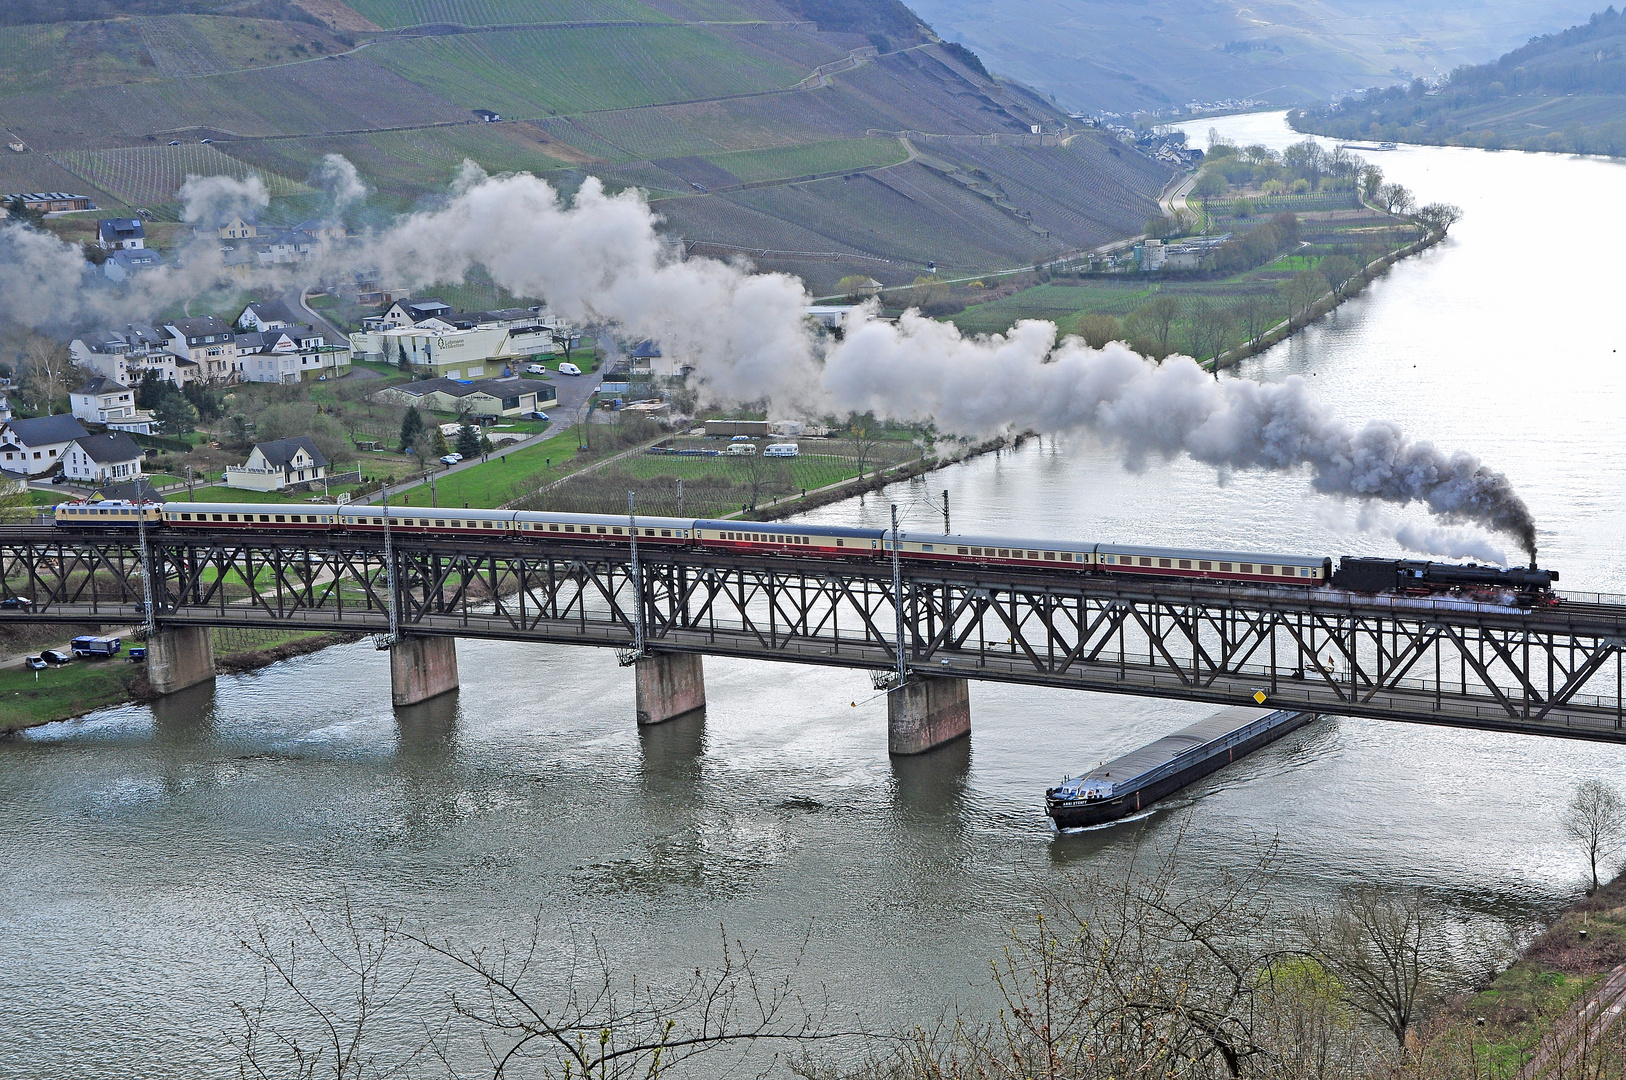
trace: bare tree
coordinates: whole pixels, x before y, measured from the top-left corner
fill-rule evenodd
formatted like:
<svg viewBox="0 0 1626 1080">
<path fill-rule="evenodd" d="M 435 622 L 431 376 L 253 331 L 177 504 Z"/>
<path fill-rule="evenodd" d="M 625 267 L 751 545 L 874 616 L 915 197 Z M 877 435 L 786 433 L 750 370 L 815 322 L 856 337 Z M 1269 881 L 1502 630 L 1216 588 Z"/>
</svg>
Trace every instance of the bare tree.
<svg viewBox="0 0 1626 1080">
<path fill-rule="evenodd" d="M 1283 282 L 1279 288 L 1280 295 L 1287 307 L 1290 319 L 1303 319 L 1309 311 L 1330 289 L 1327 280 L 1317 270 L 1306 270 Z"/>
<path fill-rule="evenodd" d="M 1279 304 L 1276 297 L 1266 294 L 1249 294 L 1243 301 L 1239 308 L 1240 319 L 1249 343 L 1255 341 L 1271 327 L 1279 316 Z"/>
<path fill-rule="evenodd" d="M 1626 805 L 1617 791 L 1603 780 L 1591 779 L 1580 783 L 1562 818 L 1562 825 L 1566 835 L 1575 841 L 1587 852 L 1592 878 L 1591 893 L 1600 887 L 1598 862 L 1616 848 L 1626 828 Z"/>
<path fill-rule="evenodd" d="M 1464 212 L 1460 207 L 1450 204 L 1435 202 L 1422 207 L 1416 210 L 1414 216 L 1429 229 L 1444 236 L 1452 225 L 1463 218 Z"/>
<path fill-rule="evenodd" d="M 1199 298 L 1192 305 L 1188 313 L 1189 325 L 1188 335 L 1191 340 L 1193 357 L 1200 361 L 1217 358 L 1224 349 L 1230 337 L 1235 321 L 1229 309 L 1217 306 L 1206 298 Z"/>
<path fill-rule="evenodd" d="M 257 1003 L 235 1006 L 243 1029 L 231 1037 L 243 1077 L 354 1080 L 416 1075 L 429 1065 L 449 1075 L 569 1077 L 599 1080 L 653 1080 L 701 1056 L 726 1057 L 701 1075 L 726 1075 L 757 1045 L 787 1049 L 870 1037 L 863 1030 L 828 1028 L 828 1001 L 803 997 L 789 975 L 771 979 L 759 973 L 756 953 L 722 935 L 719 960 L 668 986 L 618 973 L 595 938 L 577 942 L 554 960 L 538 913 L 528 940 L 516 946 L 475 947 L 408 931 L 395 920 L 360 921 L 347 904 L 334 927 L 306 918 L 304 930 L 285 945 L 263 930 L 242 945 L 263 965 L 262 993 Z M 439 1015 L 424 1015 L 422 1003 L 431 979 L 444 1006 Z M 336 1004 L 317 985 L 338 975 L 343 989 Z"/>
<path fill-rule="evenodd" d="M 591 424 L 593 408 L 592 398 L 588 398 L 575 409 L 573 415 L 573 424 L 578 440 L 578 450 L 591 450 Z"/>
<path fill-rule="evenodd" d="M 1391 214 L 1403 215 L 1409 212 L 1415 204 L 1415 199 L 1410 190 L 1397 182 L 1381 183 L 1375 190 L 1375 200 Z"/>
<path fill-rule="evenodd" d="M 67 348 L 47 337 L 36 334 L 29 338 L 24 348 L 23 365 L 24 383 L 34 404 L 44 412 L 51 413 L 67 393 L 72 367 Z"/>
<path fill-rule="evenodd" d="M 1182 305 L 1176 297 L 1160 292 L 1146 304 L 1136 309 L 1131 316 L 1137 330 L 1146 333 L 1157 346 L 1159 360 L 1171 350 L 1169 344 L 1174 322 L 1180 313 Z"/>
<path fill-rule="evenodd" d="M 1318 264 L 1317 269 L 1325 279 L 1336 297 L 1343 300 L 1349 286 L 1361 273 L 1361 267 L 1354 259 L 1342 254 L 1333 254 L 1324 259 Z"/>
<path fill-rule="evenodd" d="M 1302 922 L 1314 958 L 1341 983 L 1349 1005 L 1385 1027 L 1402 1048 L 1426 1001 L 1441 987 L 1446 970 L 1438 920 L 1418 889 L 1394 894 L 1368 885 L 1348 890 L 1339 909 L 1327 916 L 1310 914 Z"/>
<path fill-rule="evenodd" d="M 866 466 L 884 432 L 884 425 L 876 419 L 873 413 L 852 414 L 847 424 L 846 433 L 855 458 L 859 477 L 864 475 Z"/>
</svg>

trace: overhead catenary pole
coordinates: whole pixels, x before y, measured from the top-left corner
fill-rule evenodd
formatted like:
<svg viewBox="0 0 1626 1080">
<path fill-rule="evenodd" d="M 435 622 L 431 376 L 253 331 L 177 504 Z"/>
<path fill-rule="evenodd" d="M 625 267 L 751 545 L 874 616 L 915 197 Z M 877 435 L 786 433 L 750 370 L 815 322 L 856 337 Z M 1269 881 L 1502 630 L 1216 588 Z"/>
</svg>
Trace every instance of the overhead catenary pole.
<svg viewBox="0 0 1626 1080">
<path fill-rule="evenodd" d="M 641 582 L 641 574 L 638 556 L 634 493 L 629 490 L 628 497 L 629 531 L 631 538 L 631 570 L 634 613 L 634 640 L 633 645 L 635 656 L 641 657 L 644 652 L 644 638 L 645 634 Z"/>
<path fill-rule="evenodd" d="M 155 631 L 155 608 L 152 595 L 152 581 L 150 571 L 150 553 L 144 512 L 146 504 L 139 475 L 136 480 L 138 530 L 141 555 L 140 560 L 143 595 L 143 625 L 146 638 L 149 642 Z"/>
<path fill-rule="evenodd" d="M 384 527 L 388 625 L 388 636 L 382 646 L 387 647 L 394 644 L 398 635 L 398 626 L 395 563 L 393 556 L 390 510 L 388 500 L 388 481 L 387 477 L 381 486 L 381 493 Z"/>
<path fill-rule="evenodd" d="M 950 535 L 950 499 L 948 490 L 944 489 L 942 493 L 944 528 L 944 536 Z"/>
<path fill-rule="evenodd" d="M 901 564 L 899 550 L 899 532 L 897 506 L 892 503 L 891 508 L 892 540 L 893 596 L 896 620 L 895 654 L 897 663 L 898 685 L 901 689 L 907 676 L 904 648 L 905 625 L 901 583 Z"/>
</svg>

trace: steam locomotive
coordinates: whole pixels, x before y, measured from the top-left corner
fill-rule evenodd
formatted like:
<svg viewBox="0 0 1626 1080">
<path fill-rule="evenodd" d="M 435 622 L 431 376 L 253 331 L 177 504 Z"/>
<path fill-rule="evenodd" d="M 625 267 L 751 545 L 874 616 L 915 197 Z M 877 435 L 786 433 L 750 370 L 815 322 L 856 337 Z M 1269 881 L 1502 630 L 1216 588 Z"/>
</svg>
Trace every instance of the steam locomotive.
<svg viewBox="0 0 1626 1080">
<path fill-rule="evenodd" d="M 818 525 L 654 517 L 628 517 L 522 511 L 307 504 L 132 503 L 105 501 L 94 503 L 66 503 L 55 507 L 54 524 L 65 530 L 125 531 L 141 528 L 180 532 L 392 534 L 399 538 L 444 537 L 537 544 L 563 543 L 617 546 L 636 542 L 649 547 L 679 546 L 773 556 L 875 561 L 892 559 L 894 538 L 887 530 Z M 1090 541 L 898 532 L 897 558 L 910 562 L 1004 567 L 1058 574 L 1096 574 L 1135 578 L 1170 578 L 1296 588 L 1331 587 L 1355 592 L 1418 595 L 1482 589 L 1505 590 L 1526 602 L 1549 591 L 1559 576 L 1555 571 L 1343 556 L 1336 572 L 1329 557 L 1127 545 Z"/>
</svg>

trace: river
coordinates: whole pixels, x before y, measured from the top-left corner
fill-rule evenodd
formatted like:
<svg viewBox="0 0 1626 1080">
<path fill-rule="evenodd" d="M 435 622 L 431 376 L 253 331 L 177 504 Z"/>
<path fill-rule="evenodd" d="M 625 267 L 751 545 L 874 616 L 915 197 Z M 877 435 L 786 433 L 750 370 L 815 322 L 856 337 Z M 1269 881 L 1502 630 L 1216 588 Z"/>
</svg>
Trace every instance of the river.
<svg viewBox="0 0 1626 1080">
<path fill-rule="evenodd" d="M 365 644 L 334 648 L 148 706 L 111 709 L 0 741 L 0 996 L 0 1076 L 163 1077 L 234 1076 L 231 1001 L 252 997 L 259 967 L 236 943 L 262 925 L 273 937 L 297 931 L 303 912 L 325 922 L 342 902 L 465 941 L 515 940 L 539 911 L 546 955 L 593 934 L 619 969 L 666 977 L 715 956 L 719 926 L 784 964 L 805 936 L 804 981 L 828 986 L 837 1010 L 881 1027 L 930 1020 L 945 1003 L 988 1004 L 987 963 L 1043 891 L 1090 866 L 1125 855 L 1140 832 L 1162 843 L 1183 829 L 1183 872 L 1193 887 L 1276 841 L 1288 903 L 1323 903 L 1352 881 L 1418 886 L 1466 926 L 1488 935 L 1551 911 L 1578 892 L 1584 862 L 1558 829 L 1559 808 L 1580 778 L 1626 779 L 1626 748 L 1334 718 L 1321 721 L 1199 785 L 1140 825 L 1056 836 L 1040 811 L 1045 784 L 1204 715 L 1205 706 L 974 683 L 972 738 L 919 759 L 887 760 L 884 709 L 863 673 L 707 659 L 708 714 L 640 732 L 633 724 L 632 678 L 606 650 L 460 641 L 461 693 L 395 715 L 388 704 L 387 658 Z M 1355 421 L 1385 416 L 1444 445 L 1471 450 L 1511 475 L 1540 522 L 1542 557 L 1574 589 L 1626 592 L 1622 330 L 1616 296 L 1626 227 L 1614 210 L 1623 166 L 1600 160 L 1419 147 L 1370 156 L 1423 199 L 1455 201 L 1468 211 L 1447 242 L 1407 262 L 1308 332 L 1242 365 L 1239 376 L 1271 380 L 1302 374 L 1334 411 Z M 1303 475 L 1230 475 L 1172 461 L 1133 474 L 1083 440 L 1043 440 L 817 513 L 820 520 L 878 523 L 895 500 L 915 526 L 930 528 L 940 490 L 950 490 L 955 527 L 1327 552 L 1398 550 L 1385 528 L 1359 533 L 1354 509 L 1311 494 Z M 1276 113 L 1193 124 L 1279 147 L 1295 139 Z M 342 995 L 339 976 L 316 965 L 310 976 L 317 993 Z M 430 1007 L 432 976 L 398 1010 Z"/>
</svg>

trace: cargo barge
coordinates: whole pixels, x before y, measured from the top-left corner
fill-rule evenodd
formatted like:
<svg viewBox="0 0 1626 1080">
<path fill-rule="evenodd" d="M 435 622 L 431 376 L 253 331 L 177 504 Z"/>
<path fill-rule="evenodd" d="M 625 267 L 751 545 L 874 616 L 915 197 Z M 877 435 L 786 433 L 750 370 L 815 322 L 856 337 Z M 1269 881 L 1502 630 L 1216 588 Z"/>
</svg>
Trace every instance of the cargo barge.
<svg viewBox="0 0 1626 1080">
<path fill-rule="evenodd" d="M 1162 798 L 1313 721 L 1317 713 L 1232 706 L 1190 726 L 1104 764 L 1079 777 L 1070 777 L 1046 792 L 1046 812 L 1059 828 L 1076 828 L 1113 821 L 1147 808 Z"/>
</svg>

